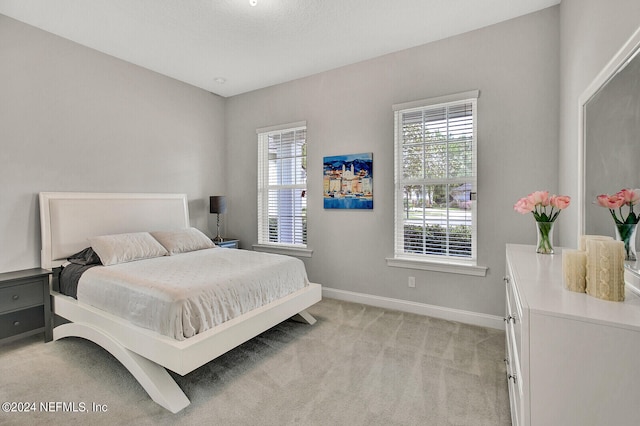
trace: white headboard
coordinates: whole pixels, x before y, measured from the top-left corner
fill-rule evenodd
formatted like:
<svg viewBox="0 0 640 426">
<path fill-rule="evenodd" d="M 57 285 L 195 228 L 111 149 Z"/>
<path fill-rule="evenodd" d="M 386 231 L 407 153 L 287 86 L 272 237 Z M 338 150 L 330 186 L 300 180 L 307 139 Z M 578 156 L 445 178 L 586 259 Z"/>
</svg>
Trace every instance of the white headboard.
<svg viewBox="0 0 640 426">
<path fill-rule="evenodd" d="M 159 194 L 44 192 L 39 194 L 42 243 L 41 260 L 41 267 L 48 269 L 59 265 L 69 256 L 89 246 L 88 238 L 93 236 L 146 231 L 183 229 L 189 226 L 188 202 L 185 194 Z"/>
</svg>

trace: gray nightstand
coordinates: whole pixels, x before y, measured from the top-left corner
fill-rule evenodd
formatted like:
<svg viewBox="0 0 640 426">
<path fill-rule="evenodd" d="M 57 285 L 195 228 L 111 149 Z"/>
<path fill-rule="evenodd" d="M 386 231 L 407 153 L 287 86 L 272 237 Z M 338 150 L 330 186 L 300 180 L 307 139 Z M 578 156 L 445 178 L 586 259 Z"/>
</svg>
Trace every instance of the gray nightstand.
<svg viewBox="0 0 640 426">
<path fill-rule="evenodd" d="M 218 247 L 225 248 L 238 249 L 239 247 L 239 240 L 235 239 L 226 239 L 221 242 L 215 242 L 215 243 Z"/>
<path fill-rule="evenodd" d="M 45 342 L 52 341 L 52 332 L 49 285 L 49 278 L 52 272 L 41 268 L 9 272 L 0 274 L 0 340 L 10 337 L 28 333 L 31 334 L 45 330 Z"/>
</svg>

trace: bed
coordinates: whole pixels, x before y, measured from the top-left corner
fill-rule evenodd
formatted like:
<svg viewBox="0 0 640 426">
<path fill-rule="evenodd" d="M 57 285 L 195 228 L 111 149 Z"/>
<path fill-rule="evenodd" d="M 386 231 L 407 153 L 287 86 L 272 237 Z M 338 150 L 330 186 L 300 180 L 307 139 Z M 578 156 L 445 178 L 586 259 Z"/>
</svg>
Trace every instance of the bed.
<svg viewBox="0 0 640 426">
<path fill-rule="evenodd" d="M 67 321 L 54 327 L 53 340 L 74 336 L 90 340 L 107 350 L 127 368 L 155 402 L 175 414 L 189 405 L 189 400 L 169 374 L 167 369 L 183 376 L 283 321 L 292 318 L 311 324 L 316 320 L 305 310 L 321 300 L 321 285 L 306 281 L 305 285 L 229 319 L 178 339 L 174 336 L 133 323 L 128 319 L 59 292 L 56 283 L 52 287 L 52 313 Z M 189 228 L 188 200 L 185 194 L 79 193 L 43 192 L 39 194 L 42 244 L 41 266 L 46 269 L 58 268 L 72 255 L 86 248 L 90 238 L 117 234 L 160 233 Z M 218 253 L 229 255 L 237 250 L 213 248 L 199 252 L 198 256 Z M 162 262 L 168 259 L 160 257 L 139 262 Z M 242 256 L 262 255 L 254 252 L 243 251 Z M 236 280 L 246 280 L 243 275 Z"/>
</svg>

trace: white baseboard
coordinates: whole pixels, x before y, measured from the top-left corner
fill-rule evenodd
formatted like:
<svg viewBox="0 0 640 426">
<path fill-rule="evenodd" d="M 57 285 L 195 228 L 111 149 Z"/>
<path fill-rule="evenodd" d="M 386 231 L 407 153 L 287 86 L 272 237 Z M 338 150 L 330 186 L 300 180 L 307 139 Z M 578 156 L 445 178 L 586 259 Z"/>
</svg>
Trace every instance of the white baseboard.
<svg viewBox="0 0 640 426">
<path fill-rule="evenodd" d="M 502 317 L 480 313 L 414 302 L 342 290 L 329 288 L 323 286 L 322 291 L 323 297 L 368 305 L 388 309 L 422 315 L 479 326 L 497 329 L 504 330 L 504 322 Z"/>
</svg>

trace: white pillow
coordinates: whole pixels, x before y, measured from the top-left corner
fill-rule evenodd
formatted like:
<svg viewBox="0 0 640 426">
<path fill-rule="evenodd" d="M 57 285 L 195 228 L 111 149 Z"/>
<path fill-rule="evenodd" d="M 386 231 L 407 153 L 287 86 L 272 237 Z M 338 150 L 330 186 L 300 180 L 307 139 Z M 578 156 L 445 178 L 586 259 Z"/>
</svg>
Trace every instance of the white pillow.
<svg viewBox="0 0 640 426">
<path fill-rule="evenodd" d="M 169 255 L 205 249 L 214 248 L 215 246 L 211 239 L 199 230 L 194 227 L 171 231 L 159 231 L 151 232 L 151 235 L 168 251 Z"/>
<path fill-rule="evenodd" d="M 168 254 L 165 248 L 147 232 L 141 232 L 137 233 L 132 233 L 100 236 L 89 238 L 91 246 L 95 252 L 100 258 L 102 264 L 106 266 L 138 260 L 164 256 Z"/>
</svg>

